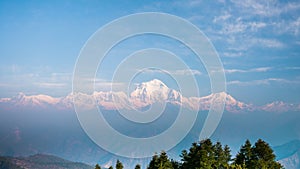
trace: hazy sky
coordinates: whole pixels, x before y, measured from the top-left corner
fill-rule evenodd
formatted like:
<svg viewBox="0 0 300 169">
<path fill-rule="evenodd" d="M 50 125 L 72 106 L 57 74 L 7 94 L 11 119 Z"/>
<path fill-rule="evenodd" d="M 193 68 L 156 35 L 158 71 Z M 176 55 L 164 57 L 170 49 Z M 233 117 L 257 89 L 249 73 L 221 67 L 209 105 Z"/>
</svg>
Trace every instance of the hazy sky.
<svg viewBox="0 0 300 169">
<path fill-rule="evenodd" d="M 21 92 L 29 95 L 34 94 L 47 94 L 53 96 L 64 96 L 70 93 L 72 89 L 72 74 L 76 60 L 81 49 L 90 36 L 101 27 L 113 20 L 126 15 L 141 12 L 162 12 L 172 14 L 186 19 L 200 28 L 213 44 L 220 57 L 225 69 L 227 81 L 227 92 L 242 101 L 258 104 L 263 104 L 277 100 L 295 103 L 300 102 L 300 72 L 300 2 L 288 0 L 279 1 L 275 0 L 259 1 L 250 0 L 240 1 L 231 0 L 207 1 L 197 0 L 177 1 L 106 1 L 102 0 L 88 1 L 68 1 L 64 0 L 50 1 L 17 1 L 1 0 L 0 5 L 0 55 L 1 59 L 0 66 L 0 97 L 11 97 Z M 133 51 L 147 47 L 160 47 L 172 51 L 179 51 L 180 44 L 163 37 L 147 36 L 129 40 L 120 45 L 108 55 L 107 63 L 101 69 L 105 71 L 112 72 L 120 60 L 120 55 L 126 55 Z M 209 93 L 209 80 L 203 67 L 196 65 L 192 59 L 185 60 L 194 70 L 204 94 Z M 104 72 L 99 78 L 104 86 L 108 80 L 109 73 Z"/>
</svg>

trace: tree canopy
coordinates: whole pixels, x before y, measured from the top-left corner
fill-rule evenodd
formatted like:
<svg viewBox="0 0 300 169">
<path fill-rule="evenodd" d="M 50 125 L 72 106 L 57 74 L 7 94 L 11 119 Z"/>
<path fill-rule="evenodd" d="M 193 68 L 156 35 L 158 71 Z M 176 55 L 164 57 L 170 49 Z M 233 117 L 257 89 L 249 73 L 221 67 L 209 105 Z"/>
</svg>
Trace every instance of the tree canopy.
<svg viewBox="0 0 300 169">
<path fill-rule="evenodd" d="M 199 142 L 192 144 L 189 150 L 183 150 L 180 156 L 182 161 L 177 161 L 170 159 L 165 151 L 163 151 L 159 154 L 155 153 L 149 163 L 146 169 L 279 169 L 283 168 L 281 164 L 275 160 L 275 155 L 269 144 L 261 139 L 257 140 L 253 146 L 249 140 L 245 141 L 244 145 L 242 145 L 237 155 L 233 159 L 231 156 L 231 151 L 228 145 L 223 146 L 220 142 L 213 143 L 210 139 L 206 139 Z M 116 169 L 124 169 L 123 165 L 121 161 L 117 160 L 116 165 Z M 141 165 L 137 164 L 134 169 L 141 169 Z M 102 169 L 97 163 L 94 169 Z M 113 169 L 112 165 L 109 169 Z"/>
</svg>

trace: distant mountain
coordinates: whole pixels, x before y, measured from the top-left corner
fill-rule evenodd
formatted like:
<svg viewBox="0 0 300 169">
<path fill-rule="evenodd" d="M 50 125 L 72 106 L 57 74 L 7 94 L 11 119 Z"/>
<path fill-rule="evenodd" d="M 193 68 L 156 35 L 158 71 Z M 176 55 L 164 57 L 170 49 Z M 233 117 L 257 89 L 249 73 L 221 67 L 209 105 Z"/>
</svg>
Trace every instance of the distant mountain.
<svg viewBox="0 0 300 169">
<path fill-rule="evenodd" d="M 277 101 L 261 106 L 257 106 L 239 101 L 230 95 L 224 92 L 220 93 L 213 93 L 207 96 L 199 97 L 188 97 L 182 96 L 180 92 L 170 88 L 161 81 L 156 79 L 150 81 L 141 83 L 137 85 L 134 91 L 130 93 L 129 97 L 122 91 L 117 92 L 113 91 L 107 92 L 95 92 L 92 94 L 77 93 L 69 94 L 68 96 L 56 98 L 45 95 L 37 95 L 27 96 L 23 93 L 11 98 L 0 98 L 0 104 L 13 107 L 41 108 L 54 107 L 58 109 L 73 109 L 73 101 L 74 101 L 83 108 L 89 109 L 97 105 L 101 108 L 106 110 L 127 109 L 142 109 L 154 103 L 161 102 L 169 103 L 193 110 L 209 110 L 212 100 L 226 98 L 225 103 L 226 103 L 225 108 L 228 112 L 238 113 L 239 112 L 246 112 L 258 110 L 269 112 L 277 112 L 300 111 L 300 104 L 289 104 L 281 101 Z"/>
<path fill-rule="evenodd" d="M 93 169 L 93 167 L 83 163 L 76 162 L 72 162 L 52 155 L 38 154 L 27 157 L 0 157 L 0 168 L 3 169 L 25 169 L 23 168 L 30 169 L 79 169 Z"/>
<path fill-rule="evenodd" d="M 279 146 L 274 147 L 275 154 L 277 155 L 277 158 L 282 165 L 287 169 L 300 169 L 300 140 L 294 140 L 292 141 L 287 143 Z"/>
</svg>

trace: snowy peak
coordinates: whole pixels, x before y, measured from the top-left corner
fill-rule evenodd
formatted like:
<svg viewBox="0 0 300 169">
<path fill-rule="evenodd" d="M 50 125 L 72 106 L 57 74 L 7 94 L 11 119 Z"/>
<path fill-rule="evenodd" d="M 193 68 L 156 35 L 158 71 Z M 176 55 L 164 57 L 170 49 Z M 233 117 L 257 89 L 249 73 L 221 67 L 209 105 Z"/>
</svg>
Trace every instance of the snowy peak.
<svg viewBox="0 0 300 169">
<path fill-rule="evenodd" d="M 173 89 L 171 89 L 161 81 L 157 79 L 155 79 L 148 82 L 144 82 L 140 84 L 138 84 L 134 91 L 130 94 L 130 99 L 133 103 L 137 104 L 139 103 L 143 105 L 148 105 L 152 104 L 156 102 L 165 102 L 180 103 L 182 98 L 181 94 L 177 91 Z"/>
<path fill-rule="evenodd" d="M 159 101 L 166 100 L 168 96 L 169 90 L 170 90 L 164 83 L 157 79 L 155 79 L 148 82 L 144 82 L 140 84 L 138 84 L 136 88 L 130 95 L 131 99 L 137 99 L 145 103 L 148 102 L 152 103 L 156 101 Z"/>
<path fill-rule="evenodd" d="M 290 111 L 295 111 L 300 110 L 300 105 L 298 104 L 289 104 L 282 101 L 277 101 L 270 103 L 263 106 L 261 106 L 261 109 L 265 111 L 271 112 L 275 112 L 280 113 Z"/>
<path fill-rule="evenodd" d="M 134 91 L 129 94 L 121 91 L 117 92 L 110 91 L 108 92 L 95 92 L 92 94 L 88 94 L 80 93 L 70 94 L 65 97 L 59 97 L 57 98 L 45 95 L 36 95 L 28 96 L 23 93 L 19 93 L 17 96 L 10 98 L 0 98 L 0 105 L 11 105 L 11 107 L 24 107 L 35 108 L 33 107 L 45 108 L 51 106 L 60 109 L 73 109 L 75 100 L 76 105 L 82 108 L 90 109 L 97 105 L 102 108 L 108 110 L 125 109 L 129 110 L 137 108 L 143 108 L 155 103 L 169 103 L 175 105 L 182 106 L 182 108 L 187 108 L 193 110 L 209 110 L 213 101 L 219 102 L 225 100 L 225 109 L 230 112 L 236 113 L 245 112 L 250 112 L 256 110 L 268 112 L 275 112 L 300 111 L 300 104 L 289 104 L 279 101 L 267 104 L 263 106 L 256 106 L 242 102 L 237 100 L 226 92 L 214 93 L 201 97 L 188 97 L 182 96 L 180 92 L 170 88 L 164 83 L 157 79 L 155 79 L 148 82 L 144 82 L 137 85 Z"/>
<path fill-rule="evenodd" d="M 36 106 L 45 107 L 50 105 L 54 105 L 58 103 L 60 99 L 59 98 L 55 98 L 47 95 L 37 95 L 27 96 L 23 93 L 19 93 L 17 96 L 10 98 L 12 99 L 7 99 L 8 102 L 11 102 L 15 104 L 15 105 L 24 106 Z"/>
</svg>

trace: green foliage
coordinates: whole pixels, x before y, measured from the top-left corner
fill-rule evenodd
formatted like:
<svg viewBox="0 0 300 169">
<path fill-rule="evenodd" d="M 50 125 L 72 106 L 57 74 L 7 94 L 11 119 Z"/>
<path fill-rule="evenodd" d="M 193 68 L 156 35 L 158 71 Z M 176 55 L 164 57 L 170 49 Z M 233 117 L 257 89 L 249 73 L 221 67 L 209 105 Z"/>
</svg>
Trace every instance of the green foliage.
<svg viewBox="0 0 300 169">
<path fill-rule="evenodd" d="M 109 169 L 113 169 L 112 165 L 111 167 L 110 165 Z"/>
<path fill-rule="evenodd" d="M 141 167 L 138 163 L 135 167 L 135 169 L 141 169 Z"/>
<path fill-rule="evenodd" d="M 172 164 L 167 155 L 166 152 L 162 151 L 159 156 L 156 153 L 152 158 L 152 160 L 151 160 L 147 169 L 173 169 L 173 168 Z"/>
<path fill-rule="evenodd" d="M 95 167 L 95 169 L 101 169 L 100 165 L 98 164 L 96 164 Z"/>
<path fill-rule="evenodd" d="M 223 147 L 220 142 L 217 142 L 214 146 L 210 139 L 206 139 L 198 143 L 193 143 L 191 149 L 190 147 L 189 152 L 185 150 L 184 151 L 183 150 L 181 155 L 182 159 L 182 164 L 181 169 L 203 169 L 228 168 L 230 164 L 228 164 L 231 159 L 230 150 L 228 146 Z"/>
<path fill-rule="evenodd" d="M 256 145 L 252 146 L 249 140 L 246 140 L 245 144 L 242 146 L 234 161 L 234 164 L 239 165 L 244 169 L 279 169 L 283 168 L 281 164 L 275 161 L 275 156 L 272 149 L 271 148 L 266 142 L 260 139 L 254 144 Z"/>
<path fill-rule="evenodd" d="M 172 158 L 171 162 L 173 169 L 180 169 L 181 167 L 181 163 L 178 162 L 173 160 Z"/>
<path fill-rule="evenodd" d="M 236 156 L 235 160 L 235 164 L 241 165 L 241 166 L 245 165 L 247 167 L 251 166 L 253 156 L 252 154 L 253 150 L 252 152 L 252 146 L 249 140 L 246 140 L 245 144 L 241 147 L 239 152 Z"/>
<path fill-rule="evenodd" d="M 225 145 L 224 147 L 220 142 L 213 144 L 210 139 L 206 139 L 197 143 L 193 143 L 189 150 L 183 150 L 181 156 L 181 163 L 169 159 L 167 155 L 164 151 L 159 155 L 155 154 L 152 158 L 147 169 L 281 169 L 282 165 L 275 161 L 275 156 L 273 151 L 267 143 L 260 139 L 252 146 L 249 140 L 246 140 L 245 144 L 241 146 L 239 153 L 236 156 L 231 164 L 232 159 L 229 146 Z"/>
<path fill-rule="evenodd" d="M 123 164 L 118 160 L 117 159 L 116 165 L 116 169 L 123 169 Z"/>
</svg>

